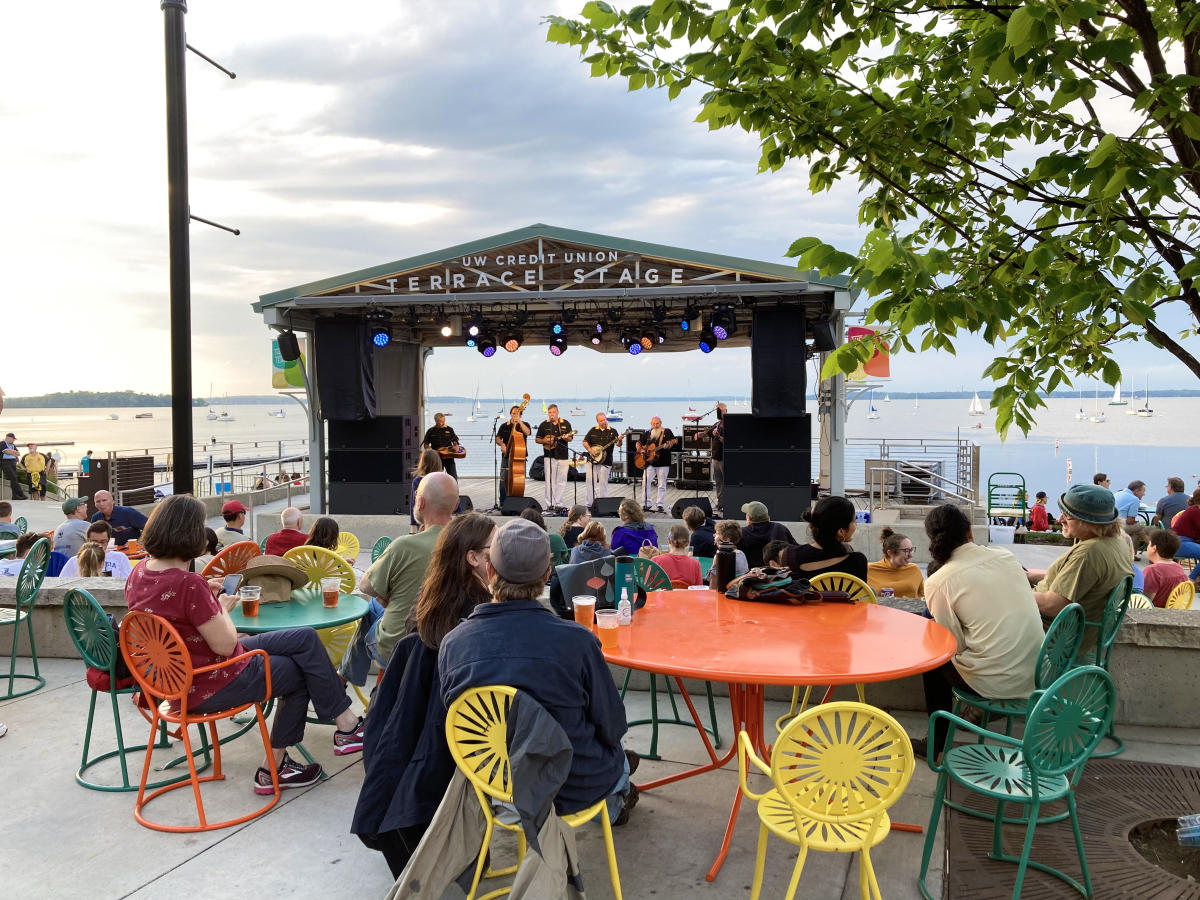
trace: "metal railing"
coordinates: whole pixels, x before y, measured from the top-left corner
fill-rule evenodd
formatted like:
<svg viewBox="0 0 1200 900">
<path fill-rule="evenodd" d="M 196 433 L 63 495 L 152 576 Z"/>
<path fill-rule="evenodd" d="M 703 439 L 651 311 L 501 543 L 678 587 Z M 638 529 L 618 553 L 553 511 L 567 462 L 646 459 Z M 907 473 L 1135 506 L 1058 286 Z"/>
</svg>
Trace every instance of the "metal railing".
<svg viewBox="0 0 1200 900">
<path fill-rule="evenodd" d="M 870 469 L 871 478 L 868 488 L 869 501 L 872 509 L 883 509 L 890 498 L 902 503 L 907 498 L 903 488 L 904 484 L 916 485 L 927 490 L 923 492 L 928 500 L 942 500 L 953 499 L 972 507 L 977 505 L 976 495 L 960 493 L 949 486 L 954 482 L 937 473 L 908 462 L 897 462 L 889 465 L 875 466 Z M 913 469 L 927 475 L 929 479 L 913 474 Z M 896 486 L 894 491 L 888 492 L 889 481 Z"/>
<path fill-rule="evenodd" d="M 979 445 L 972 441 L 953 438 L 891 438 L 875 439 L 847 438 L 845 442 L 845 478 L 847 488 L 874 491 L 880 477 L 872 473 L 873 469 L 884 467 L 895 471 L 895 466 L 902 465 L 918 479 L 923 475 L 935 479 L 938 491 L 954 494 L 973 504 L 979 501 Z M 896 487 L 902 480 L 898 475 L 891 486 Z M 885 491 L 888 486 L 884 477 L 882 486 Z"/>
</svg>

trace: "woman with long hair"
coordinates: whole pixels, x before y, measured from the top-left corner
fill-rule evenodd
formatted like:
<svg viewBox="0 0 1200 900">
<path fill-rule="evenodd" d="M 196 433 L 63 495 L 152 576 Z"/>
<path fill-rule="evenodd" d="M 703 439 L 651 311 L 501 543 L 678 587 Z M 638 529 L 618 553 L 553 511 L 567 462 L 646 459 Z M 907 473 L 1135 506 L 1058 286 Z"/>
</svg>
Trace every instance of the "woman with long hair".
<svg viewBox="0 0 1200 900">
<path fill-rule="evenodd" d="M 884 558 L 868 565 L 867 583 L 878 596 L 883 589 L 891 589 L 895 596 L 909 598 L 924 598 L 924 580 L 919 566 L 912 562 L 914 550 L 913 543 L 907 536 L 900 534 L 885 526 L 880 530 L 880 540 Z"/>
<path fill-rule="evenodd" d="M 927 711 L 952 709 L 954 687 L 965 688 L 990 699 L 1026 697 L 1034 690 L 1034 671 L 1043 638 L 1041 621 L 1025 571 L 1009 550 L 974 544 L 970 519 L 952 503 L 933 508 L 924 523 L 932 559 L 924 589 L 929 616 L 953 633 L 958 647 L 952 660 L 923 675 Z M 926 748 L 925 741 L 914 740 L 914 750 L 923 756 L 943 751 L 949 726 L 943 718 L 935 725 L 935 748 Z"/>
<path fill-rule="evenodd" d="M 559 535 L 564 539 L 565 545 L 568 549 L 574 548 L 582 532 L 591 520 L 589 508 L 582 504 L 574 504 L 569 510 L 566 520 L 559 530 Z"/>
<path fill-rule="evenodd" d="M 336 551 L 340 534 L 340 527 L 335 519 L 328 517 L 319 517 L 313 523 L 308 534 L 306 545 L 320 547 L 332 551 Z"/>
<path fill-rule="evenodd" d="M 571 550 L 569 562 L 574 564 L 612 555 L 604 525 L 599 520 L 592 520 L 584 527 L 575 546 Z"/>
<path fill-rule="evenodd" d="M 419 454 L 417 464 L 412 474 L 411 491 L 410 496 L 415 500 L 418 487 L 423 477 L 434 472 L 442 472 L 444 468 L 441 457 L 435 449 L 425 448 Z M 422 529 L 415 517 L 415 501 L 410 509 L 410 533 L 415 533 Z"/>
<path fill-rule="evenodd" d="M 369 736 L 364 748 L 364 777 L 351 828 L 368 847 L 382 852 L 394 876 L 399 876 L 424 834 L 455 771 L 444 737 L 445 708 L 439 685 L 437 658 L 442 639 L 479 604 L 491 601 L 486 560 L 495 529 L 494 520 L 473 511 L 453 519 L 438 537 L 415 608 L 408 621 L 409 635 L 398 643 L 368 712 Z"/>
<path fill-rule="evenodd" d="M 105 574 L 104 567 L 106 556 L 106 548 L 96 542 L 85 542 L 77 554 L 78 573 L 80 577 L 99 577 Z"/>
<path fill-rule="evenodd" d="M 242 656 L 252 649 L 262 649 L 269 655 L 271 696 L 278 700 L 269 737 L 272 750 L 254 776 L 253 790 L 264 795 L 274 792 L 269 766 L 276 768 L 280 789 L 313 785 L 323 775 L 321 765 L 296 763 L 285 750 L 302 742 L 310 699 L 319 719 L 335 722 L 334 750 L 335 756 L 362 751 L 363 721 L 350 710 L 350 700 L 316 632 L 309 627 L 269 632 L 240 639 L 229 613 L 239 598 L 223 594 L 221 578 L 208 581 L 188 568 L 206 546 L 204 505 L 192 496 L 177 494 L 168 497 L 155 507 L 140 537 L 149 557 L 135 568 L 125 584 L 125 597 L 130 610 L 152 613 L 170 622 L 179 633 L 196 669 L 238 658 L 220 669 L 195 675 L 187 704 L 195 712 L 215 712 L 251 701 L 266 700 L 266 668 L 261 655 Z"/>
<path fill-rule="evenodd" d="M 808 578 L 828 572 L 848 574 L 867 581 L 867 559 L 863 553 L 853 550 L 849 543 L 856 529 L 855 508 L 852 502 L 842 496 L 830 496 L 820 499 L 815 506 L 804 512 L 803 518 L 809 524 L 810 540 L 805 544 L 790 546 L 783 552 L 782 561 L 793 573 Z"/>
<path fill-rule="evenodd" d="M 648 541 L 651 546 L 658 550 L 658 537 L 655 528 L 646 526 L 642 508 L 633 499 L 625 498 L 619 506 L 618 512 L 622 524 L 613 530 L 611 537 L 611 545 L 614 556 L 629 555 L 638 555 L 643 543 Z"/>
</svg>

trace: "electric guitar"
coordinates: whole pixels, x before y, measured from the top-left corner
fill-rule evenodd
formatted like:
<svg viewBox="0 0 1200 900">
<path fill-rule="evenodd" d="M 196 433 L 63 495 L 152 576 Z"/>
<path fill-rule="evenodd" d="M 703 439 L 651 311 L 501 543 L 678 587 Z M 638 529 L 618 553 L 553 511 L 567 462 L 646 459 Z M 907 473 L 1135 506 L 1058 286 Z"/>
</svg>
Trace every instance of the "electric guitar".
<svg viewBox="0 0 1200 900">
<path fill-rule="evenodd" d="M 592 464 L 602 464 L 607 450 L 618 442 L 624 437 L 630 433 L 632 429 L 628 429 L 623 433 L 617 435 L 610 440 L 599 446 L 590 448 L 587 453 Z"/>
<path fill-rule="evenodd" d="M 661 445 L 653 443 L 644 446 L 640 444 L 637 445 L 637 452 L 634 459 L 635 466 L 639 469 L 644 469 L 654 458 L 658 452 L 669 448 L 676 443 L 678 439 L 674 438 L 664 441 Z"/>
</svg>

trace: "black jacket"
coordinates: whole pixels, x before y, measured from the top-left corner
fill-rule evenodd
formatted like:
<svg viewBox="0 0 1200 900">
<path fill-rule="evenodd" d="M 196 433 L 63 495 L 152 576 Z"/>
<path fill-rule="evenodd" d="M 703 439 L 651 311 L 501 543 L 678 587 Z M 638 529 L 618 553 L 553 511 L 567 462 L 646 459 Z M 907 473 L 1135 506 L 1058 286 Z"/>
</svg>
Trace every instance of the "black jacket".
<svg viewBox="0 0 1200 900">
<path fill-rule="evenodd" d="M 751 523 L 743 526 L 741 539 L 737 547 L 743 551 L 747 559 L 748 567 L 753 568 L 763 566 L 763 550 L 766 544 L 772 541 L 784 541 L 789 544 L 798 544 L 785 526 L 777 522 L 765 521 Z"/>
</svg>

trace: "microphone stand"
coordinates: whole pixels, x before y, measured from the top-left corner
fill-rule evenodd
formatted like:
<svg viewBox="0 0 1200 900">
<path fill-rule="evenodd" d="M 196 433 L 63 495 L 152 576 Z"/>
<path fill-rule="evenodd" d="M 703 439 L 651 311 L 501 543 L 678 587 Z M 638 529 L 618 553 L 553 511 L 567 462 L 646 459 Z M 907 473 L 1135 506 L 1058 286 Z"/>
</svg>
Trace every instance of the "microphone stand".
<svg viewBox="0 0 1200 900">
<path fill-rule="evenodd" d="M 499 414 L 494 418 L 491 436 L 492 440 L 494 463 L 494 503 L 492 511 L 499 511 L 501 508 L 498 495 L 499 489 L 499 480 L 498 457 L 499 446 L 496 442 L 496 438 L 498 430 L 498 425 L 501 415 Z"/>
</svg>

